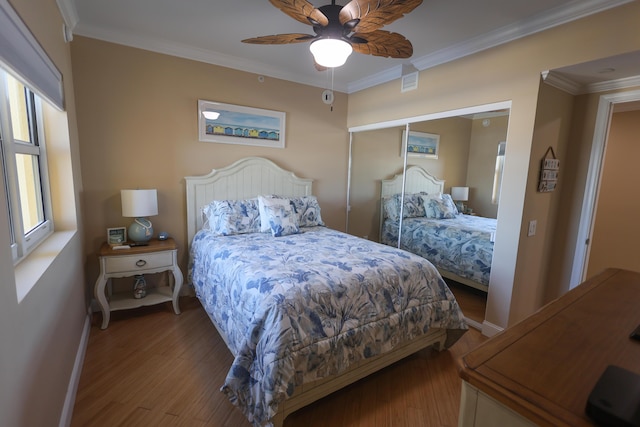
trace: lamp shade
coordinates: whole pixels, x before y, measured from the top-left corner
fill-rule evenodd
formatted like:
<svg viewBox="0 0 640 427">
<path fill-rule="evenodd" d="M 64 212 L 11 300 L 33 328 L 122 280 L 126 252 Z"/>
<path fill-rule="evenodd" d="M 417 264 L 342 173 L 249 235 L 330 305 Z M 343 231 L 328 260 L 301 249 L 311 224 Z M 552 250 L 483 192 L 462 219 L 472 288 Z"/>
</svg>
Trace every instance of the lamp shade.
<svg viewBox="0 0 640 427">
<path fill-rule="evenodd" d="M 310 50 L 314 57 L 315 62 L 319 65 L 330 68 L 342 66 L 353 51 L 351 44 L 341 39 L 323 38 L 324 39 L 319 39 L 311 43 Z"/>
<path fill-rule="evenodd" d="M 122 216 L 127 217 L 140 217 L 153 216 L 158 214 L 157 197 L 157 189 L 142 189 L 130 190 L 127 189 L 121 190 Z"/>
<path fill-rule="evenodd" d="M 451 190 L 451 196 L 453 200 L 458 201 L 468 201 L 469 189 L 469 187 L 452 187 Z"/>
</svg>

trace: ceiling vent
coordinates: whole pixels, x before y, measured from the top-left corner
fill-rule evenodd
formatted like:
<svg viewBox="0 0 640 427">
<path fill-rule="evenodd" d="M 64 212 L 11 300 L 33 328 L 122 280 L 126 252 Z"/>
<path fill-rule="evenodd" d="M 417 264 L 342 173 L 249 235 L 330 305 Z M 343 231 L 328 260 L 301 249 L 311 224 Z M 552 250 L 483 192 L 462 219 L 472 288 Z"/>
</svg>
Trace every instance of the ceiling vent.
<svg viewBox="0 0 640 427">
<path fill-rule="evenodd" d="M 419 71 L 416 71 L 406 74 L 403 73 L 401 81 L 401 91 L 402 93 L 413 90 L 417 89 L 418 85 Z"/>
</svg>

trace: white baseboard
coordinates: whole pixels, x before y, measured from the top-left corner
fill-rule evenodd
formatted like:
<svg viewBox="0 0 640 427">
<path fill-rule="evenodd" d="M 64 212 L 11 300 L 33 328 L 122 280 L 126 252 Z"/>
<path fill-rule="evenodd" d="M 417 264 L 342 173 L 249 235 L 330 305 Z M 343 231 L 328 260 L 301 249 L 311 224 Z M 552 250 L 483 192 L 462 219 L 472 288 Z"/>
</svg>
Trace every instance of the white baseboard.
<svg viewBox="0 0 640 427">
<path fill-rule="evenodd" d="M 76 397 L 77 390 L 81 374 L 91 328 L 91 311 L 90 309 L 85 321 L 80 342 L 76 354 L 73 370 L 69 382 L 62 413 L 59 422 L 59 427 L 66 427 L 70 426 Z"/>
<path fill-rule="evenodd" d="M 483 321 L 483 322 L 481 330 L 483 335 L 488 336 L 486 337 L 491 337 L 504 330 L 503 328 L 486 321 Z"/>
<path fill-rule="evenodd" d="M 465 321 L 468 325 L 469 326 L 482 332 L 483 326 L 482 328 L 482 324 L 477 321 L 474 320 L 467 317 L 465 317 Z"/>
</svg>

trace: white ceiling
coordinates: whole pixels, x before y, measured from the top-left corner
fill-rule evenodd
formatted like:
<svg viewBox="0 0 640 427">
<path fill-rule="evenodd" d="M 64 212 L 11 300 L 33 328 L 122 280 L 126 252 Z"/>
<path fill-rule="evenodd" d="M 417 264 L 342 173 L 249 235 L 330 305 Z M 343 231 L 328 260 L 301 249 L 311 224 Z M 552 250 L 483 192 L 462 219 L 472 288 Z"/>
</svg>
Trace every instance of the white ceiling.
<svg viewBox="0 0 640 427">
<path fill-rule="evenodd" d="M 75 34 L 205 62 L 263 75 L 321 87 L 330 87 L 350 93 L 401 77 L 403 64 L 411 64 L 420 71 L 521 37 L 632 1 L 624 0 L 426 0 L 411 13 L 382 29 L 405 35 L 413 44 L 414 56 L 407 60 L 383 58 L 353 53 L 344 66 L 335 69 L 333 74 L 315 70 L 307 43 L 287 45 L 251 45 L 240 42 L 246 38 L 282 33 L 313 33 L 312 28 L 291 18 L 265 0 L 58 0 L 66 21 Z M 330 0 L 314 1 L 316 7 L 329 4 Z M 581 80 L 581 70 L 577 68 L 570 72 Z M 600 81 L 612 78 L 599 74 L 594 77 Z M 337 4 L 345 5 L 348 0 L 337 0 Z"/>
</svg>

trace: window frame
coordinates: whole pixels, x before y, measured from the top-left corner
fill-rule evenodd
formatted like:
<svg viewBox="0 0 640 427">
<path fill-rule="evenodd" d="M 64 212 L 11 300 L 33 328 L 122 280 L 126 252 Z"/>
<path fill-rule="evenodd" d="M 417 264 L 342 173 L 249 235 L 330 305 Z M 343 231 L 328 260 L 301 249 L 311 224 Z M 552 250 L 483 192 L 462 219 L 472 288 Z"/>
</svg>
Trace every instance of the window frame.
<svg viewBox="0 0 640 427">
<path fill-rule="evenodd" d="M 18 264 L 54 231 L 48 170 L 42 106 L 42 100 L 32 88 L 18 77 L 4 69 L 0 68 L 0 140 L 2 155 L 2 168 L 5 180 L 7 199 L 5 203 L 8 209 L 11 240 L 11 248 L 14 265 Z M 22 209 L 16 160 L 16 154 L 37 155 L 39 173 L 40 191 L 39 197 L 41 200 L 43 221 L 25 234 L 22 213 Z M 7 74 L 19 81 L 27 91 L 27 115 L 31 142 L 24 142 L 14 139 L 13 133 Z"/>
</svg>

